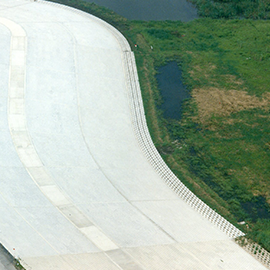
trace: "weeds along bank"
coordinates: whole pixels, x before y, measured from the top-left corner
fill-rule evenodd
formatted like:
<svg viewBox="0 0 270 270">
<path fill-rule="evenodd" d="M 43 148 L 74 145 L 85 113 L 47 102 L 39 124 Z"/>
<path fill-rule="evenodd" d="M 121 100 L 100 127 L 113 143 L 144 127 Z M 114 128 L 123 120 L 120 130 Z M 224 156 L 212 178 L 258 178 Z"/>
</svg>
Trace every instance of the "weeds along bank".
<svg viewBox="0 0 270 270">
<path fill-rule="evenodd" d="M 119 29 L 128 39 L 135 53 L 148 124 L 154 143 L 166 162 L 187 187 L 205 202 L 267 249 L 270 250 L 270 178 L 270 95 L 269 91 L 270 79 L 269 73 L 270 69 L 270 21 L 199 19 L 189 23 L 174 22 L 170 21 L 156 22 L 129 21 L 106 9 L 81 1 L 57 0 L 57 2 L 75 7 L 91 13 L 107 21 Z M 193 98 L 186 101 L 183 107 L 184 112 L 181 121 L 165 119 L 157 107 L 162 101 L 155 77 L 157 67 L 171 60 L 176 60 L 183 71 L 183 79 Z"/>
</svg>

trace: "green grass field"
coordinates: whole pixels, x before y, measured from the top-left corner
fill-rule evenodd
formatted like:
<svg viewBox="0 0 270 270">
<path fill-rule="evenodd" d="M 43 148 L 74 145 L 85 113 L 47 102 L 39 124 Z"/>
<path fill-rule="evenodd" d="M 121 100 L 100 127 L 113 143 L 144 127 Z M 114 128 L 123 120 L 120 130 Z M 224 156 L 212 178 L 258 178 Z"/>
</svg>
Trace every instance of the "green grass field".
<svg viewBox="0 0 270 270">
<path fill-rule="evenodd" d="M 270 83 L 270 21 L 200 19 L 187 23 L 167 21 L 157 22 L 130 21 L 104 8 L 100 8 L 96 5 L 74 0 L 54 0 L 61 3 L 67 4 L 91 13 L 107 21 L 119 29 L 128 39 L 135 53 L 148 125 L 153 141 L 164 159 L 177 176 L 200 198 L 234 224 L 247 233 L 247 236 L 253 239 L 270 251 L 270 117 L 269 113 L 270 103 L 269 87 Z M 155 77 L 157 68 L 169 61 L 177 61 L 182 71 L 184 82 L 192 97 L 184 103 L 181 121 L 165 119 L 158 107 L 162 100 Z M 241 221 L 246 221 L 244 225 L 237 224 Z"/>
</svg>

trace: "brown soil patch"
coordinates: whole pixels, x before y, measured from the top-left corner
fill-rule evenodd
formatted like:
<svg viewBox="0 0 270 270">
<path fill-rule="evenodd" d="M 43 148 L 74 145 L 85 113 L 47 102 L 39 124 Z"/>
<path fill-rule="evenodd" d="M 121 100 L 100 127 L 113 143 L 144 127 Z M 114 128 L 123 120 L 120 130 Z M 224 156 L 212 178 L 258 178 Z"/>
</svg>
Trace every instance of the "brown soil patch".
<svg viewBox="0 0 270 270">
<path fill-rule="evenodd" d="M 225 77 L 231 84 L 242 85 L 243 85 L 244 82 L 240 79 L 237 79 L 236 76 L 232 75 L 225 75 Z"/>
<path fill-rule="evenodd" d="M 208 118 L 212 115 L 228 115 L 232 113 L 240 111 L 254 108 L 259 107 L 265 108 L 269 107 L 270 103 L 270 93 L 265 93 L 261 99 L 255 96 L 248 95 L 246 91 L 228 90 L 223 90 L 216 88 L 212 88 L 206 89 L 194 89 L 192 95 L 196 102 L 198 106 L 199 114 L 201 121 Z"/>
</svg>

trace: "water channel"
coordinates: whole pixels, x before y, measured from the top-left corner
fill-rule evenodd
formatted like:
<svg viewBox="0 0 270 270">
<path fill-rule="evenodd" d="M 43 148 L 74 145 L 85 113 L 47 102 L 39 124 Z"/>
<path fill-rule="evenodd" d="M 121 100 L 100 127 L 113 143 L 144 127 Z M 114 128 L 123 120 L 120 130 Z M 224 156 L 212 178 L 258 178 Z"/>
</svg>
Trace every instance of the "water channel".
<svg viewBox="0 0 270 270">
<path fill-rule="evenodd" d="M 148 21 L 153 20 L 180 20 L 186 22 L 194 19 L 198 17 L 196 9 L 193 4 L 185 0 L 84 0 L 87 2 L 93 2 L 98 5 L 106 7 L 127 18 L 131 20 L 144 20 Z"/>
</svg>

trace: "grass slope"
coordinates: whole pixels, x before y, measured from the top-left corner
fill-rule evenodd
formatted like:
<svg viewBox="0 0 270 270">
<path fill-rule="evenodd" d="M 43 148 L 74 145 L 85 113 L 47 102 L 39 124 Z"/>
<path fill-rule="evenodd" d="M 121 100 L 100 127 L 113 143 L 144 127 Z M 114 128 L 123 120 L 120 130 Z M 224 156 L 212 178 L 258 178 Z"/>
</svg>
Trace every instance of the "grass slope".
<svg viewBox="0 0 270 270">
<path fill-rule="evenodd" d="M 82 1 L 68 0 L 54 0 L 57 2 L 72 6 L 91 13 L 109 22 L 125 34 L 135 52 L 148 126 L 155 144 L 165 161 L 176 174 L 192 191 L 209 205 L 241 229 L 247 232 L 247 236 L 253 239 L 270 251 L 270 146 L 270 122 L 269 109 L 270 99 L 269 88 L 270 52 L 269 33 L 270 21 L 199 19 L 189 23 L 167 21 L 157 22 L 128 21 L 109 10 Z M 155 77 L 157 67 L 171 60 L 176 60 L 183 71 L 183 79 L 193 98 L 186 101 L 183 107 L 183 115 L 181 121 L 164 119 L 161 111 L 157 109 L 162 100 Z M 239 221 L 246 221 L 245 225 L 238 225 Z"/>
<path fill-rule="evenodd" d="M 269 110 L 270 106 L 269 79 L 270 62 L 268 52 L 268 29 L 270 22 L 266 21 L 234 20 L 229 21 L 223 20 L 201 19 L 186 24 L 179 22 L 133 22 L 131 31 L 138 44 L 136 51 L 145 105 L 151 132 L 155 143 L 163 157 L 172 169 L 186 185 L 207 203 L 239 227 L 238 222 L 245 221 L 245 225 L 240 228 L 270 251 L 269 233 L 270 203 L 270 123 Z M 165 119 L 157 109 L 153 113 L 153 104 L 157 105 L 162 102 L 154 76 L 155 72 L 153 68 L 175 58 L 178 62 L 183 72 L 184 80 L 193 98 L 185 102 L 184 113 L 181 121 Z"/>
</svg>

